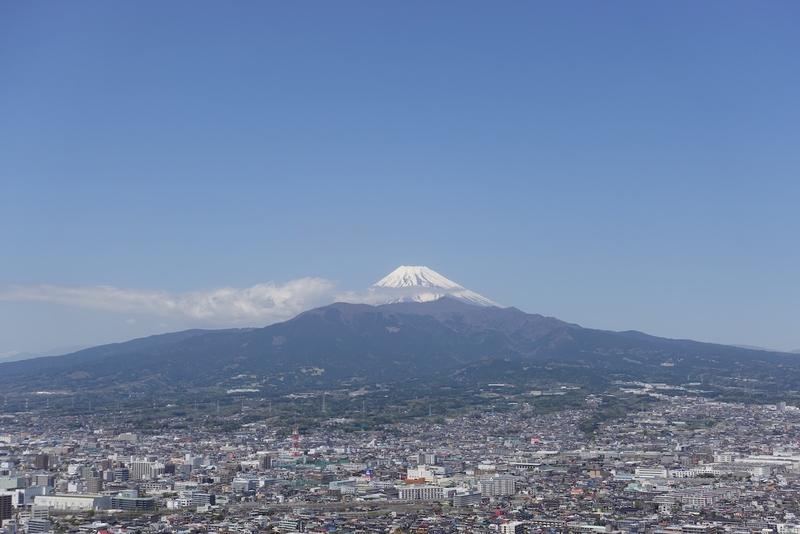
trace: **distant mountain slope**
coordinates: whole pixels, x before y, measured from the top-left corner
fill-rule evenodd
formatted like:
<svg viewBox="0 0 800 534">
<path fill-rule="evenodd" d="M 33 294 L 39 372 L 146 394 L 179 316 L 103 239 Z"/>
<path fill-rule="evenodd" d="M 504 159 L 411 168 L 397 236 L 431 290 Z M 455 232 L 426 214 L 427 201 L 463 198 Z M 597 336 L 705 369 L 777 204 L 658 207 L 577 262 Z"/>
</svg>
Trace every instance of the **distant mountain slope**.
<svg viewBox="0 0 800 534">
<path fill-rule="evenodd" d="M 65 355 L 55 356 L 47 356 L 11 362 L 2 364 L 2 375 L 0 381 L 6 376 L 10 377 L 35 373 L 42 373 L 47 374 L 68 371 L 78 367 L 100 364 L 110 358 L 123 358 L 127 355 L 159 354 L 165 351 L 174 345 L 188 340 L 194 337 L 210 334 L 216 336 L 225 334 L 229 332 L 246 332 L 248 329 L 236 330 L 211 330 L 194 329 L 178 332 L 150 336 L 125 342 L 102 345 L 85 349 Z"/>
<path fill-rule="evenodd" d="M 502 370 L 514 379 L 547 375 L 564 380 L 653 380 L 675 382 L 707 380 L 711 377 L 752 377 L 773 382 L 776 387 L 790 387 L 800 376 L 800 358 L 792 355 L 682 340 L 663 339 L 638 332 L 612 332 L 585 328 L 552 318 L 526 313 L 516 309 L 472 305 L 447 296 L 431 302 L 395 303 L 377 306 L 339 303 L 308 311 L 288 321 L 257 329 L 208 331 L 191 330 L 86 349 L 73 354 L 0 364 L 0 385 L 8 390 L 39 388 L 79 389 L 111 386 L 133 389 L 222 386 L 235 376 L 246 375 L 277 388 L 338 384 L 344 381 L 375 382 L 419 378 L 435 381 L 489 379 Z"/>
</svg>

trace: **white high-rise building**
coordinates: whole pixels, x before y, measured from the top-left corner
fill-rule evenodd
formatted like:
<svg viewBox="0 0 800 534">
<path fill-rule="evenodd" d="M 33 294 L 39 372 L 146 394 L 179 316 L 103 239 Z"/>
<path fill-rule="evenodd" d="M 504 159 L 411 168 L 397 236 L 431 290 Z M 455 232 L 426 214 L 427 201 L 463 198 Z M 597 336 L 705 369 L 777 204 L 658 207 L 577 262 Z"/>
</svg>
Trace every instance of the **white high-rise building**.
<svg viewBox="0 0 800 534">
<path fill-rule="evenodd" d="M 482 495 L 490 497 L 509 496 L 516 494 L 516 478 L 509 475 L 496 475 L 486 479 L 480 480 L 478 484 L 479 490 Z"/>
<path fill-rule="evenodd" d="M 154 480 L 160 475 L 164 473 L 165 465 L 159 462 L 153 462 L 141 459 L 132 460 L 129 465 L 130 479 L 137 480 Z"/>
</svg>

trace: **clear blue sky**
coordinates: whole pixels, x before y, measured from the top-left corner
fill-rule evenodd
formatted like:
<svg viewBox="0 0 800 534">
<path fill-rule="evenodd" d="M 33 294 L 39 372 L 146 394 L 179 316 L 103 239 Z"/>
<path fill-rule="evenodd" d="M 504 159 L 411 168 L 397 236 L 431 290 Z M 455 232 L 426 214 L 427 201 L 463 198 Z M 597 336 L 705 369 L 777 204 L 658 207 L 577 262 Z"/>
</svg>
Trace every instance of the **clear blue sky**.
<svg viewBox="0 0 800 534">
<path fill-rule="evenodd" d="M 224 326 L 226 319 L 181 317 L 135 304 L 125 307 L 63 294 L 105 284 L 126 291 L 174 295 L 314 277 L 330 280 L 338 290 L 363 288 L 400 264 L 424 264 L 500 302 L 595 327 L 644 330 L 654 334 L 791 349 L 800 347 L 800 4 L 794 1 L 558 2 L 47 2 L 0 3 L 0 353 L 89 344 L 193 325 Z"/>
</svg>

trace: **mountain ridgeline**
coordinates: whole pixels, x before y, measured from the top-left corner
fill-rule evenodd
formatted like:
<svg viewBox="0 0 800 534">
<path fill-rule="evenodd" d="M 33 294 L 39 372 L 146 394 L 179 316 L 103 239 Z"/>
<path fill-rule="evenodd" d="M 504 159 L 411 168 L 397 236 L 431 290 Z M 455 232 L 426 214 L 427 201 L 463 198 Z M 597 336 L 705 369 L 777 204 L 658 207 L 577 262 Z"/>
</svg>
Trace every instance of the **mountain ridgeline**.
<svg viewBox="0 0 800 534">
<path fill-rule="evenodd" d="M 633 331 L 617 332 L 591 329 L 512 308 L 473 304 L 446 296 L 430 301 L 395 302 L 379 305 L 337 303 L 305 312 L 288 321 L 256 329 L 192 330 L 96 347 L 65 355 L 0 364 L 0 385 L 7 391 L 57 390 L 76 391 L 109 386 L 128 391 L 180 388 L 211 389 L 229 388 L 241 383 L 242 375 L 265 390 L 294 391 L 300 388 L 326 388 L 421 380 L 434 386 L 485 383 L 496 381 L 521 384 L 539 380 L 601 387 L 616 381 L 640 381 L 691 384 L 700 388 L 738 388 L 744 382 L 766 391 L 792 392 L 800 381 L 800 356 L 691 341 L 660 338 Z"/>
</svg>

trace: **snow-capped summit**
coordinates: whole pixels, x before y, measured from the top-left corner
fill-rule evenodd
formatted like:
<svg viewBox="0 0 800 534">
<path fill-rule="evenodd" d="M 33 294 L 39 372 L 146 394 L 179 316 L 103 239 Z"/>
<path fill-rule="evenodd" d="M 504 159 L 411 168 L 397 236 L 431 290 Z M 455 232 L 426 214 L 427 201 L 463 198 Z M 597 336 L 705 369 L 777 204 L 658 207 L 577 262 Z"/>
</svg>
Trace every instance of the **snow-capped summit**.
<svg viewBox="0 0 800 534">
<path fill-rule="evenodd" d="M 381 300 L 387 302 L 427 302 L 439 299 L 443 297 L 448 297 L 472 304 L 484 306 L 499 306 L 497 303 L 483 296 L 468 289 L 425 266 L 401 266 L 374 284 L 369 290 L 375 300 Z"/>
<path fill-rule="evenodd" d="M 436 287 L 452 289 L 464 289 L 460 285 L 450 280 L 429 268 L 425 266 L 400 266 L 385 277 L 374 284 L 374 287 L 389 287 L 393 288 L 410 287 Z"/>
</svg>

